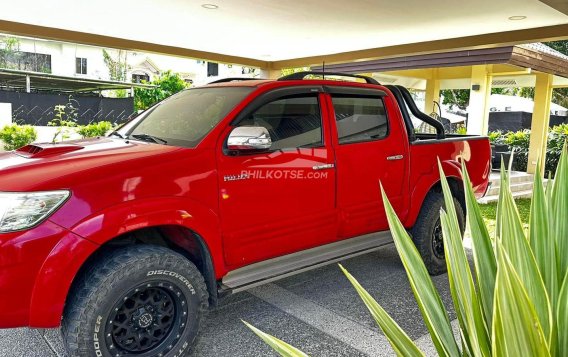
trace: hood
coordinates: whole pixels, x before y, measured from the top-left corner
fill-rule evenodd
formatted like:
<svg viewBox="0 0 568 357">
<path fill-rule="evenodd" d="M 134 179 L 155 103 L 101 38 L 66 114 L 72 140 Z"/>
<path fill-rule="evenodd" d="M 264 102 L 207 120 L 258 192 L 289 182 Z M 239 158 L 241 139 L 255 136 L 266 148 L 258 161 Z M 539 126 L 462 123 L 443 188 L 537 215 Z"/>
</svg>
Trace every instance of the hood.
<svg viewBox="0 0 568 357">
<path fill-rule="evenodd" d="M 87 177 L 117 173 L 139 169 L 142 169 L 151 162 L 165 159 L 169 153 L 182 150 L 193 151 L 188 149 L 142 142 L 103 137 L 90 139 L 70 141 L 56 144 L 46 143 L 29 145 L 14 151 L 0 154 L 0 191 L 24 191 L 58 189 L 71 187 L 76 180 L 83 180 Z"/>
</svg>

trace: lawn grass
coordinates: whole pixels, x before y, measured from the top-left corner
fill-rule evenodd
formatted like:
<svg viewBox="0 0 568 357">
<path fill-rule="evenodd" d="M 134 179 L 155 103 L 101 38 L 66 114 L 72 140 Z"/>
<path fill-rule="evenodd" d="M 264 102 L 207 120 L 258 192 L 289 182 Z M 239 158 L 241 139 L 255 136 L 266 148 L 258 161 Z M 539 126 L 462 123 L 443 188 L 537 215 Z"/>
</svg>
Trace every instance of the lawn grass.
<svg viewBox="0 0 568 357">
<path fill-rule="evenodd" d="M 496 214 L 497 202 L 493 202 L 486 204 L 481 204 L 479 205 L 481 213 L 488 228 L 489 232 L 492 236 L 495 229 L 495 220 Z M 530 212 L 531 199 L 526 198 L 518 199 L 515 200 L 519 213 L 522 222 L 525 227 L 529 226 L 528 225 Z"/>
</svg>

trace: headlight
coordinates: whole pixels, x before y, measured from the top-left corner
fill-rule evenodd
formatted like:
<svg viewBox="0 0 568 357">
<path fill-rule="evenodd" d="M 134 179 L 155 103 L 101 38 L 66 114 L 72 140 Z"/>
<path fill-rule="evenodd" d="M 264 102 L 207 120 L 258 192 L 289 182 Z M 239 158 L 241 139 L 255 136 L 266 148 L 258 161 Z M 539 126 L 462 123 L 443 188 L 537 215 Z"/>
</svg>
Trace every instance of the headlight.
<svg viewBox="0 0 568 357">
<path fill-rule="evenodd" d="M 29 228 L 46 218 L 60 206 L 70 195 L 70 191 L 49 191 L 45 192 L 19 193 L 0 193 L 0 233 L 10 232 Z"/>
</svg>

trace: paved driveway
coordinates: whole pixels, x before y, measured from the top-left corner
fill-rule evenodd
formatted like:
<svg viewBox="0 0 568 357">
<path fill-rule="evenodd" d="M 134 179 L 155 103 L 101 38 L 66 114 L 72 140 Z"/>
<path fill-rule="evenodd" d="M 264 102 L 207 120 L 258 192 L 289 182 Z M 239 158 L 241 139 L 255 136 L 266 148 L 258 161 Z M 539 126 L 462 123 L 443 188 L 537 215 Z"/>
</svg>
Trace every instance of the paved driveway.
<svg viewBox="0 0 568 357">
<path fill-rule="evenodd" d="M 391 356 L 395 354 L 354 290 L 335 264 L 334 264 L 259 287 L 243 293 L 236 294 L 223 301 L 220 307 L 210 313 L 205 321 L 195 354 L 199 356 L 273 356 L 273 352 L 241 323 L 241 319 L 292 344 L 312 356 Z M 346 260 L 342 263 L 394 318 L 428 355 L 435 355 L 433 348 L 395 248 L 391 245 L 373 253 Z M 16 329 L 12 330 L 0 330 L 0 356 L 21 357 L 43 356 L 65 356 L 57 330 L 40 330 Z M 433 279 L 439 289 L 443 300 L 450 312 L 450 317 L 455 320 L 446 274 Z"/>
</svg>

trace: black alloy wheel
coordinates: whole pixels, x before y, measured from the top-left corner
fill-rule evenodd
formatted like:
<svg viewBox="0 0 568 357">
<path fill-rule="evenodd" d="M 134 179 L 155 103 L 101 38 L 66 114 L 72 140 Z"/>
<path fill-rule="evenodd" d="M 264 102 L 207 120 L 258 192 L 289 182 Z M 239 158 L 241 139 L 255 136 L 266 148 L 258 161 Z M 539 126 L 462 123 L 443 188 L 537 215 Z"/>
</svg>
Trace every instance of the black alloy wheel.
<svg viewBox="0 0 568 357">
<path fill-rule="evenodd" d="M 110 351 L 114 356 L 157 356 L 161 353 L 165 354 L 176 345 L 184 329 L 187 325 L 187 302 L 180 289 L 167 282 L 155 282 L 150 284 L 144 284 L 128 292 L 115 306 L 111 311 L 115 311 L 107 319 L 105 338 Z"/>
</svg>

